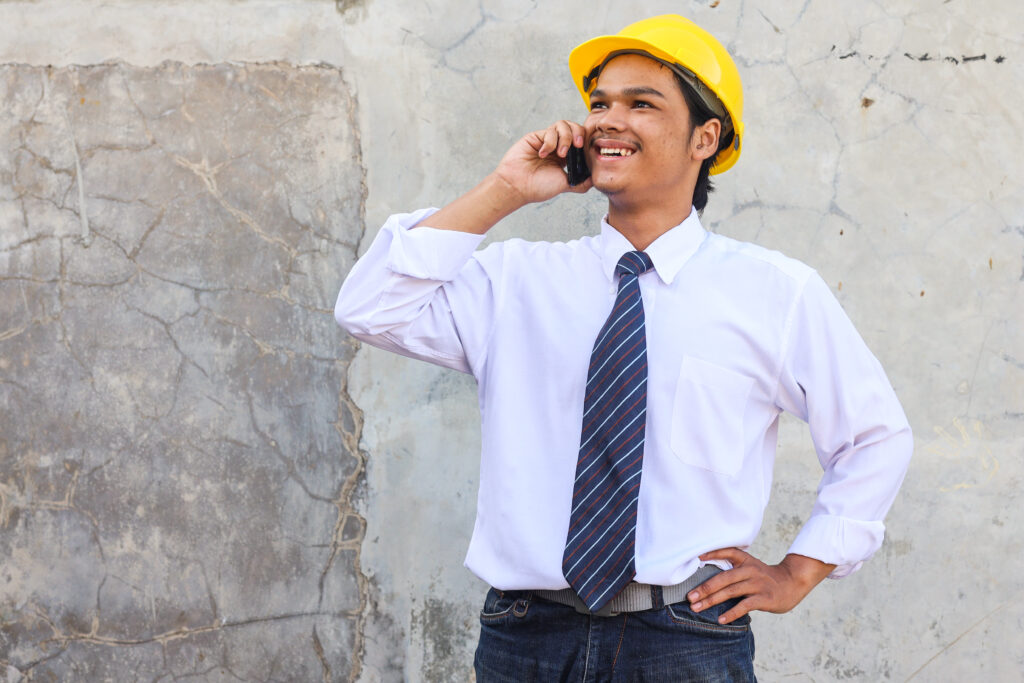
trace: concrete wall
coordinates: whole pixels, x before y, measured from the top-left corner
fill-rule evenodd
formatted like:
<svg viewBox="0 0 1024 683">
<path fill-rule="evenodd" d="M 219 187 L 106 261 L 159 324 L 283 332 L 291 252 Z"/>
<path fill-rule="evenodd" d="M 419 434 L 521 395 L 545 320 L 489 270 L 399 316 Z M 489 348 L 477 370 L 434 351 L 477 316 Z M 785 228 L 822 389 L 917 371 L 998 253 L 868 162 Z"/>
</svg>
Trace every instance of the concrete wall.
<svg viewBox="0 0 1024 683">
<path fill-rule="evenodd" d="M 889 519 L 887 544 L 858 574 L 820 587 L 790 615 L 755 614 L 758 674 L 763 681 L 1018 680 L 1024 668 L 1024 569 L 1022 565 L 1024 418 L 1024 176 L 1023 6 L 1014 0 L 863 3 L 704 1 L 587 2 L 318 0 L 55 2 L 0 2 L 0 587 L 0 680 L 148 680 L 191 675 L 207 680 L 467 680 L 484 586 L 461 566 L 473 519 L 479 438 L 472 380 L 357 345 L 334 327 L 328 310 L 345 272 L 388 213 L 447 201 L 476 182 L 519 134 L 583 112 L 564 63 L 571 45 L 646 15 L 672 10 L 689 15 L 721 38 L 737 59 L 745 83 L 747 135 L 742 163 L 721 178 L 704 218 L 718 232 L 777 248 L 818 267 L 890 374 L 916 432 L 915 461 Z M 802 424 L 783 424 L 774 494 L 755 553 L 777 561 L 810 509 L 819 472 Z M 595 196 L 565 197 L 520 212 L 495 229 L 495 237 L 565 238 L 594 230 L 603 202 Z"/>
</svg>

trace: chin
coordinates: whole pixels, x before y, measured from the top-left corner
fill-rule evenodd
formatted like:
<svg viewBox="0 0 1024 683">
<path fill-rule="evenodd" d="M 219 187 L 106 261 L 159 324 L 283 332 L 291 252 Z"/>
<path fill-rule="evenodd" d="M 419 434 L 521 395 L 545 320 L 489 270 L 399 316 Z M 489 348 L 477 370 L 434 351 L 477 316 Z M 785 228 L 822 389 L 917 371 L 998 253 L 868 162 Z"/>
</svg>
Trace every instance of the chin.
<svg viewBox="0 0 1024 683">
<path fill-rule="evenodd" d="M 612 177 L 592 176 L 592 182 L 593 188 L 605 195 L 612 195 L 625 190 L 625 184 L 621 178 Z"/>
</svg>

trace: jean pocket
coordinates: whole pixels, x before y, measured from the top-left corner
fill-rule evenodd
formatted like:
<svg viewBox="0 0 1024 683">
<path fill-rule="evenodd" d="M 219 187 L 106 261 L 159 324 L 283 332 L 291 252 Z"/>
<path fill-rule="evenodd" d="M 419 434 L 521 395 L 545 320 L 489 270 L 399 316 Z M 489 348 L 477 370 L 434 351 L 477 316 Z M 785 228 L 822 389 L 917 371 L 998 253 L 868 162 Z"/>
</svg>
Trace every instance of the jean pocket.
<svg viewBox="0 0 1024 683">
<path fill-rule="evenodd" d="M 707 608 L 698 613 L 692 610 L 688 602 L 681 602 L 665 606 L 666 613 L 674 624 L 707 633 L 732 634 L 744 634 L 750 631 L 751 620 L 749 615 L 744 615 L 728 624 L 718 624 L 719 617 L 738 603 L 740 599 L 732 599 L 712 607 Z"/>
<path fill-rule="evenodd" d="M 525 616 L 530 604 L 530 594 L 524 591 L 500 591 L 491 587 L 487 594 L 483 608 L 480 613 L 480 621 L 485 622 L 496 621 L 512 615 L 518 617 Z"/>
<path fill-rule="evenodd" d="M 754 382 L 752 378 L 695 357 L 685 356 L 682 361 L 673 404 L 670 448 L 683 463 L 728 476 L 735 476 L 742 465 L 744 453 L 743 419 Z"/>
</svg>

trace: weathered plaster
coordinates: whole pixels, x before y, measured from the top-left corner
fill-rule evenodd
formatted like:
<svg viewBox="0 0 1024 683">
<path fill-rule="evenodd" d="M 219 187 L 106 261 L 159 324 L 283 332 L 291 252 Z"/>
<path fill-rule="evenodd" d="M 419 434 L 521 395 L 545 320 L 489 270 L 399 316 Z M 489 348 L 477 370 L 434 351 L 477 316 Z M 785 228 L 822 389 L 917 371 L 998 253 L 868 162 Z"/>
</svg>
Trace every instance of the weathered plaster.
<svg viewBox="0 0 1024 683">
<path fill-rule="evenodd" d="M 118 64 L 73 68 L 0 67 L 0 91 L 8 106 L 0 117 L 3 231 L 0 237 L 0 301 L 4 312 L 0 348 L 0 558 L 0 663 L 35 679 L 123 679 L 128 671 L 154 678 L 182 675 L 333 679 L 358 674 L 366 585 L 358 564 L 363 521 L 351 502 L 362 476 L 361 413 L 346 393 L 346 370 L 355 347 L 336 330 L 329 315 L 338 273 L 350 265 L 359 235 L 363 191 L 354 103 L 337 69 L 257 65 L 190 67 L 169 63 L 154 69 Z"/>
</svg>

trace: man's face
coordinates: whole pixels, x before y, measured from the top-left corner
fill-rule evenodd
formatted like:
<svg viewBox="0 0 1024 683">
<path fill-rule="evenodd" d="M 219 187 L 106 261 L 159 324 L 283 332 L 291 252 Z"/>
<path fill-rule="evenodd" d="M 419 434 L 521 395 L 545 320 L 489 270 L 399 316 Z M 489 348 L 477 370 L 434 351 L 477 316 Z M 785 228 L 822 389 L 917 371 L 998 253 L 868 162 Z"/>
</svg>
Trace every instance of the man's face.
<svg viewBox="0 0 1024 683">
<path fill-rule="evenodd" d="M 591 96 L 591 110 L 584 123 L 587 134 L 587 162 L 591 170 L 594 187 L 612 199 L 619 196 L 630 201 L 656 201 L 667 193 L 691 191 L 700 161 L 691 159 L 689 110 L 673 74 L 668 68 L 642 55 L 622 55 L 611 60 L 601 72 L 597 85 Z"/>
</svg>

